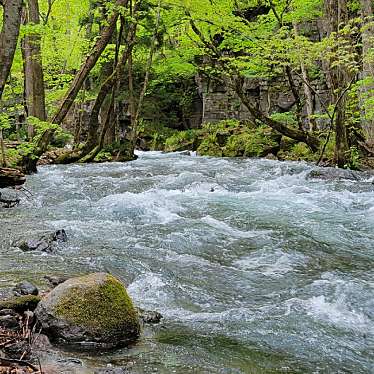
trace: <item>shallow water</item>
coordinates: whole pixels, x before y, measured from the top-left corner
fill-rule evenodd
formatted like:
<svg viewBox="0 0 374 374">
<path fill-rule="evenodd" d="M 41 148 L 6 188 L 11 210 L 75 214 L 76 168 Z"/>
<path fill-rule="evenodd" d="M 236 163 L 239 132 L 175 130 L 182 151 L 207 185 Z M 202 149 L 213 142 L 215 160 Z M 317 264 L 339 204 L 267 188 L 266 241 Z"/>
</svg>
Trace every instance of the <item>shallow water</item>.
<svg viewBox="0 0 374 374">
<path fill-rule="evenodd" d="M 0 210 L 0 288 L 5 288 L 21 279 L 29 279 L 43 287 L 41 280 L 45 274 L 75 275 L 95 271 L 109 271 L 125 282 L 136 304 L 146 309 L 158 310 L 166 317 L 161 325 L 146 329 L 140 342 L 131 348 L 93 358 L 83 357 L 87 367 L 111 364 L 130 367 L 136 373 L 374 373 L 374 187 L 370 180 L 330 182 L 306 179 L 311 166 L 301 163 L 282 163 L 265 160 L 235 160 L 192 157 L 175 154 L 141 153 L 139 160 L 130 163 L 41 167 L 40 173 L 28 179 L 27 188 L 35 194 L 33 200 L 24 200 L 21 206 L 12 210 Z M 54 255 L 24 253 L 10 248 L 13 240 L 35 232 L 65 228 L 71 240 Z"/>
</svg>

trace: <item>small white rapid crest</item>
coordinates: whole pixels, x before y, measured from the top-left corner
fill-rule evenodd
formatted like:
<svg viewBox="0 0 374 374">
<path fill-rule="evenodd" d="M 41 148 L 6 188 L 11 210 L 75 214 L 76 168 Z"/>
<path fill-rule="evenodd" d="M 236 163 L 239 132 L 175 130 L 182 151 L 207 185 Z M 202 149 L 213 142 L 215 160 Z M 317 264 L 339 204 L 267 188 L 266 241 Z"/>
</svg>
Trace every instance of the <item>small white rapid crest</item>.
<svg viewBox="0 0 374 374">
<path fill-rule="evenodd" d="M 21 206 L 11 211 L 0 211 L 1 227 L 0 246 L 0 289 L 26 278 L 39 284 L 45 274 L 73 275 L 93 271 L 108 271 L 121 278 L 126 284 L 136 304 L 143 308 L 160 311 L 165 318 L 161 326 L 148 329 L 137 347 L 97 359 L 103 363 L 132 361 L 135 373 L 304 373 L 374 373 L 374 186 L 370 179 L 359 181 L 325 181 L 306 177 L 313 167 L 303 163 L 283 163 L 265 160 L 237 160 L 190 157 L 179 154 L 152 153 L 139 153 L 139 160 L 124 164 L 50 166 L 41 168 L 40 173 L 29 178 L 27 187 L 35 194 L 33 200 L 23 200 Z M 54 255 L 45 256 L 39 253 L 22 253 L 9 247 L 14 239 L 40 231 L 64 228 L 68 233 L 70 241 Z"/>
</svg>

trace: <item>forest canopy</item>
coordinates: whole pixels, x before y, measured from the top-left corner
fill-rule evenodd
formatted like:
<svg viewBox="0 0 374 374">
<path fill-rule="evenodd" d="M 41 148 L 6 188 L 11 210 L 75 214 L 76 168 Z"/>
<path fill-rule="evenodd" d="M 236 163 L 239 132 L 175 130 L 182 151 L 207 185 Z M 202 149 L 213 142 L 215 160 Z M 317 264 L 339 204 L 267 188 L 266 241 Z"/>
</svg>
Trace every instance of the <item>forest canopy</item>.
<svg viewBox="0 0 374 374">
<path fill-rule="evenodd" d="M 135 148 L 171 150 L 190 148 L 209 155 L 260 156 L 270 153 L 279 158 L 294 154 L 298 158 L 359 169 L 361 161 L 372 158 L 374 144 L 373 5 L 371 0 L 126 0 L 109 1 L 91 0 L 78 1 L 56 0 L 9 0 L 1 2 L 0 13 L 3 23 L 0 39 L 0 121 L 1 165 L 19 167 L 26 172 L 34 172 L 39 158 L 53 147 L 64 148 L 53 161 L 60 163 L 112 160 L 123 161 L 134 159 Z M 227 139 L 220 142 L 219 133 L 225 133 Z"/>
</svg>

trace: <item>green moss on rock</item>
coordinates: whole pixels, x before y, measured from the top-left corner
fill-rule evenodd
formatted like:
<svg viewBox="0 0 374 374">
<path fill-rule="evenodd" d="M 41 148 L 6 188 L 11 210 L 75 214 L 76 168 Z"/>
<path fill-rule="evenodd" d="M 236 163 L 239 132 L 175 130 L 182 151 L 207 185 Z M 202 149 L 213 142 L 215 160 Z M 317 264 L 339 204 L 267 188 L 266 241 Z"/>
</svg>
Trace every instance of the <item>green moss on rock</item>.
<svg viewBox="0 0 374 374">
<path fill-rule="evenodd" d="M 139 316 L 123 284 L 111 275 L 103 273 L 96 273 L 80 277 L 70 279 L 53 289 L 40 303 L 35 313 L 45 332 L 53 342 L 71 345 L 77 345 L 82 348 L 92 348 L 109 349 L 126 345 L 136 340 L 140 332 Z"/>
<path fill-rule="evenodd" d="M 189 130 L 177 133 L 166 140 L 165 147 L 166 151 L 197 150 L 197 153 L 202 156 L 225 157 L 262 157 L 271 153 L 276 154 L 279 150 L 281 136 L 268 127 L 264 126 L 260 126 L 250 123 L 242 122 L 235 120 L 225 120 L 217 123 L 207 123 L 201 129 Z"/>
<path fill-rule="evenodd" d="M 101 284 L 96 284 L 91 287 L 85 289 L 80 287 L 71 288 L 67 294 L 63 296 L 55 307 L 56 316 L 63 318 L 69 322 L 89 329 L 94 333 L 102 334 L 114 330 L 119 329 L 128 324 L 137 324 L 138 315 L 126 290 L 120 282 L 112 276 L 108 275 L 106 281 Z M 90 282 L 90 276 L 80 278 L 82 282 Z"/>
<path fill-rule="evenodd" d="M 184 151 L 186 150 L 195 151 L 200 143 L 199 138 L 201 130 L 193 129 L 188 130 L 176 132 L 171 136 L 166 139 L 165 144 L 165 151 L 170 152 Z"/>
</svg>

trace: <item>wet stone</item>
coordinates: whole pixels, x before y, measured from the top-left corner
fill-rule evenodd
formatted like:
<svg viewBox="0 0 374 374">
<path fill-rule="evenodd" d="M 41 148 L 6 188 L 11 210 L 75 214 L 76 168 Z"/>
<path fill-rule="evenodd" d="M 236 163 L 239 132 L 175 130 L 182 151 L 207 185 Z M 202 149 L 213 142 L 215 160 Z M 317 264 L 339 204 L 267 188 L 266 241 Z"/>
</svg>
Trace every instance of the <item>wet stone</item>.
<svg viewBox="0 0 374 374">
<path fill-rule="evenodd" d="M 52 253 L 55 252 L 58 243 L 65 243 L 68 239 L 65 230 L 61 229 L 56 231 L 52 233 L 48 233 L 43 235 L 38 238 L 32 238 L 22 239 L 14 243 L 13 242 L 13 246 L 20 248 L 24 252 L 36 251 L 48 253 Z"/>
<path fill-rule="evenodd" d="M 160 323 L 163 317 L 159 312 L 155 311 L 149 311 L 138 308 L 138 311 L 140 319 L 146 324 L 155 324 Z"/>
<path fill-rule="evenodd" d="M 68 238 L 65 230 L 63 229 L 59 230 L 58 230 L 53 234 L 52 239 L 53 241 L 62 242 L 67 242 L 68 240 Z"/>
<path fill-rule="evenodd" d="M 31 283 L 27 281 L 25 281 L 19 284 L 13 289 L 15 296 L 29 295 L 33 295 L 37 296 L 39 293 L 39 291 L 37 287 Z"/>
<path fill-rule="evenodd" d="M 4 310 L 0 310 L 0 316 L 6 316 L 10 315 L 12 316 L 16 316 L 18 315 L 14 310 L 10 309 L 2 309 Z"/>
<path fill-rule="evenodd" d="M 19 327 L 19 323 L 17 317 L 13 315 L 2 315 L 4 316 L 0 316 L 0 327 L 7 329 L 14 329 Z"/>
<path fill-rule="evenodd" d="M 128 374 L 130 373 L 127 369 L 123 368 L 106 368 L 102 369 L 98 369 L 94 371 L 94 374 Z"/>
</svg>

